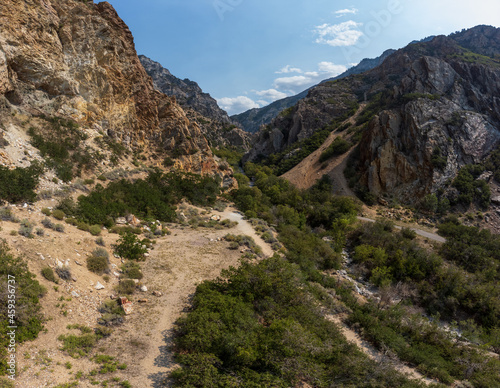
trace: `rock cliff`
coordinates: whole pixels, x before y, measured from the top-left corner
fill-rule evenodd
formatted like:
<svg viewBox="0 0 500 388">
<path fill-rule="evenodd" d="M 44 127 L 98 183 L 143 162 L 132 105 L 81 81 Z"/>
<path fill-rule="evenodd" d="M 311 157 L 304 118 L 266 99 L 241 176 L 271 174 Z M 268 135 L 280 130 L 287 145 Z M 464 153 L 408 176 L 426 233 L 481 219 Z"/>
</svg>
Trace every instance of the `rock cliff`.
<svg viewBox="0 0 500 388">
<path fill-rule="evenodd" d="M 110 138 L 133 150 L 147 149 L 166 154 L 175 154 L 181 164 L 191 171 L 209 173 L 217 171 L 217 164 L 213 158 L 207 141 L 196 123 L 190 121 L 175 99 L 155 90 L 152 81 L 139 61 L 131 32 L 110 4 L 106 2 L 95 4 L 86 1 L 66 0 L 29 0 L 21 2 L 10 0 L 2 0 L 0 10 L 0 95 L 4 128 L 11 114 L 22 114 L 29 118 L 35 116 L 61 117 L 75 120 L 80 126 Z"/>
</svg>

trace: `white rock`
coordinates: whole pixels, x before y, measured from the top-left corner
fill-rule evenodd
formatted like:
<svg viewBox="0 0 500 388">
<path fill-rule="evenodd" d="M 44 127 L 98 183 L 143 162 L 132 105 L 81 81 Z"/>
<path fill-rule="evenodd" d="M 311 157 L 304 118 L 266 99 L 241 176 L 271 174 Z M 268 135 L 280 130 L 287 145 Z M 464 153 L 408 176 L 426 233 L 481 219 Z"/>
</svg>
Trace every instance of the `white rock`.
<svg viewBox="0 0 500 388">
<path fill-rule="evenodd" d="M 105 287 L 99 282 L 97 282 L 96 286 L 95 284 L 95 289 L 98 290 L 104 289 Z"/>
<path fill-rule="evenodd" d="M 118 272 L 113 272 L 113 275 L 117 277 L 121 276 L 120 275 Z"/>
<path fill-rule="evenodd" d="M 64 264 L 66 267 L 69 267 L 70 263 L 70 261 L 71 260 L 67 259 Z"/>
<path fill-rule="evenodd" d="M 72 291 L 71 294 L 72 296 L 77 298 L 81 296 L 75 291 Z"/>
<path fill-rule="evenodd" d="M 58 268 L 63 268 L 64 265 L 63 264 L 60 260 L 57 259 L 56 262 Z"/>
<path fill-rule="evenodd" d="M 45 260 L 45 257 L 41 254 L 39 255 L 41 260 Z"/>
<path fill-rule="evenodd" d="M 143 285 L 143 286 L 140 287 L 140 291 L 143 292 L 147 292 L 148 291 L 147 287 Z"/>
</svg>

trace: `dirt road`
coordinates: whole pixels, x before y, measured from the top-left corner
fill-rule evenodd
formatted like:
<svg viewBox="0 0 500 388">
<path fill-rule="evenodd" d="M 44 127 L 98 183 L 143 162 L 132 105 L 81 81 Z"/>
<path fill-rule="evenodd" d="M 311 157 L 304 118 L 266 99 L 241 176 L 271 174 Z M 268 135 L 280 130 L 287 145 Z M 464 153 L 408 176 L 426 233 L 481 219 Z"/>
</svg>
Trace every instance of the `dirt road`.
<svg viewBox="0 0 500 388">
<path fill-rule="evenodd" d="M 205 280 L 211 280 L 217 278 L 222 270 L 231 266 L 238 266 L 241 252 L 227 249 L 228 243 L 216 240 L 228 233 L 249 235 L 261 247 L 265 256 L 273 255 L 271 247 L 262 240 L 243 216 L 230 207 L 222 213 L 214 212 L 223 218 L 239 222 L 236 227 L 224 230 L 183 228 L 178 226 L 172 229 L 172 235 L 160 242 L 144 265 L 145 282 L 150 290 L 160 290 L 164 294 L 159 299 L 149 295 L 152 304 L 147 307 L 139 305 L 137 312 L 130 317 L 123 331 L 123 342 L 127 345 L 126 350 L 128 358 L 136 358 L 135 367 L 130 362 L 131 368 L 129 380 L 134 387 L 163 387 L 167 374 L 177 367 L 170 347 L 172 343 L 174 323 L 190 305 L 190 297 L 194 294 L 197 285 Z M 165 386 L 170 386 L 169 380 Z"/>
</svg>

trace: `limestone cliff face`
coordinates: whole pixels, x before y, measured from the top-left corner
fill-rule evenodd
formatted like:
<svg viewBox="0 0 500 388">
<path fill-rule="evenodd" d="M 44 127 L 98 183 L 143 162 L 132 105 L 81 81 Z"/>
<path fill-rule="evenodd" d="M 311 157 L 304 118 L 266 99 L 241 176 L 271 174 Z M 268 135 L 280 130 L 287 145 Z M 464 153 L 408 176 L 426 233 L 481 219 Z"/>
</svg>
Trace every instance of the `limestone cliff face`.
<svg viewBox="0 0 500 388">
<path fill-rule="evenodd" d="M 197 125 L 189 121 L 185 113 L 175 100 L 155 90 L 152 81 L 139 61 L 131 32 L 109 3 L 103 2 L 96 5 L 91 2 L 70 0 L 27 0 L 22 2 L 11 0 L 0 0 L 0 96 L 5 96 L 4 105 L 14 107 L 19 112 L 29 115 L 59 116 L 73 119 L 82 126 L 96 129 L 131 148 L 146 147 L 168 151 L 176 150 L 176 155 L 189 155 L 193 171 L 206 171 L 216 167 L 206 140 Z"/>
</svg>

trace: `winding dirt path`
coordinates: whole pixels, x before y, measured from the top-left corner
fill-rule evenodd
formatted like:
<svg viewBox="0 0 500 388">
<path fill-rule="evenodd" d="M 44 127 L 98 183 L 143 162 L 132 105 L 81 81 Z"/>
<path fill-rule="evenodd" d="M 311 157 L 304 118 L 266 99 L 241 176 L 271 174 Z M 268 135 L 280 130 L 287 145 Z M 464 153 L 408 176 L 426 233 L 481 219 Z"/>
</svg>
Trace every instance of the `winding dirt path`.
<svg viewBox="0 0 500 388">
<path fill-rule="evenodd" d="M 177 368 L 171 347 L 173 340 L 173 331 L 176 320 L 190 307 L 190 301 L 199 283 L 217 278 L 223 269 L 238 266 L 241 255 L 240 250 L 229 250 L 227 242 L 217 240 L 228 233 L 249 235 L 261 247 L 265 257 L 273 255 L 272 248 L 258 236 L 251 225 L 232 207 L 222 213 L 213 211 L 224 219 L 228 219 L 239 222 L 235 228 L 219 230 L 200 228 L 196 230 L 186 227 L 175 226 L 171 229 L 172 235 L 158 243 L 150 258 L 142 265 L 148 290 L 159 290 L 164 294 L 159 298 L 149 295 L 147 304 L 135 304 L 137 311 L 128 317 L 122 331 L 122 358 L 136 359 L 130 362 L 129 380 L 133 386 L 142 388 L 172 386 L 166 378 L 168 373 Z M 115 351 L 120 353 L 120 347 L 116 347 Z"/>
<path fill-rule="evenodd" d="M 427 385 L 434 384 L 439 384 L 439 382 L 426 377 L 416 370 L 417 369 L 412 368 L 398 360 L 395 360 L 385 355 L 359 336 L 360 335 L 350 328 L 344 323 L 339 315 L 336 316 L 332 315 L 327 315 L 325 318 L 333 322 L 338 325 L 342 333 L 348 341 L 353 343 L 359 347 L 369 358 L 378 362 L 383 362 L 390 365 L 398 371 L 404 374 L 409 378 L 413 380 L 419 380 Z"/>
</svg>

